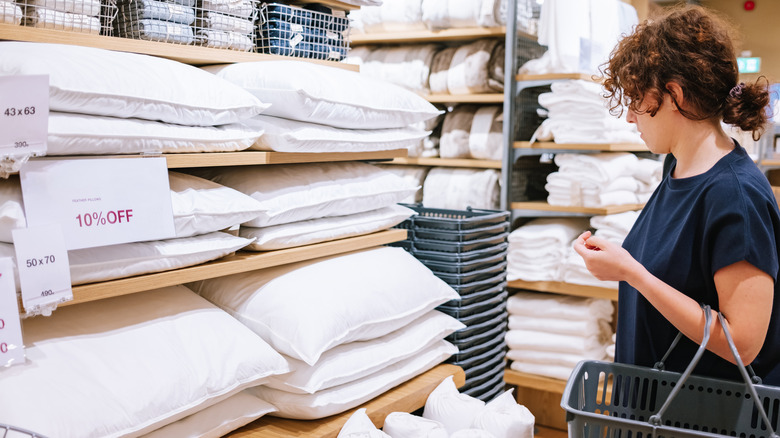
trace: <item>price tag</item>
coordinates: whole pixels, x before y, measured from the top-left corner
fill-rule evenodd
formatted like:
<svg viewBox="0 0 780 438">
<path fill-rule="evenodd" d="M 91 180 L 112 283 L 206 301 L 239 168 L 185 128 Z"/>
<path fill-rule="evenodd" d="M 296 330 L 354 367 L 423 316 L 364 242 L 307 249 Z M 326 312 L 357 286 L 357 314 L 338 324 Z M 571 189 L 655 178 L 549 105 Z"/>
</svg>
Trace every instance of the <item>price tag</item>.
<svg viewBox="0 0 780 438">
<path fill-rule="evenodd" d="M 289 41 L 290 48 L 294 48 L 305 38 L 300 34 L 295 34 Z"/>
<path fill-rule="evenodd" d="M 56 224 L 51 225 L 17 228 L 12 231 L 22 293 L 22 303 L 26 313 L 33 315 L 38 314 L 48 315 L 59 303 L 73 300 L 68 256 L 62 228 Z"/>
<path fill-rule="evenodd" d="M 294 33 L 303 33 L 304 29 L 303 25 L 302 25 L 298 23 L 291 23 L 290 26 L 291 31 Z"/>
<path fill-rule="evenodd" d="M 56 223 L 61 225 L 65 238 L 65 245 L 67 250 L 131 242 L 157 240 L 175 237 L 168 173 L 165 157 L 147 158 L 97 159 L 81 159 L 63 160 L 41 159 L 31 160 L 23 165 L 20 172 L 23 197 L 28 225 L 32 226 Z"/>
<path fill-rule="evenodd" d="M 49 75 L 29 75 L 27 76 L 0 76 L 0 155 L 10 156 L 19 155 L 45 155 L 47 148 L 49 104 Z"/>
<path fill-rule="evenodd" d="M 14 270 L 12 258 L 2 258 L 0 261 L 0 366 L 9 366 L 23 363 L 25 359 L 17 297 L 16 288 L 14 278 Z"/>
</svg>

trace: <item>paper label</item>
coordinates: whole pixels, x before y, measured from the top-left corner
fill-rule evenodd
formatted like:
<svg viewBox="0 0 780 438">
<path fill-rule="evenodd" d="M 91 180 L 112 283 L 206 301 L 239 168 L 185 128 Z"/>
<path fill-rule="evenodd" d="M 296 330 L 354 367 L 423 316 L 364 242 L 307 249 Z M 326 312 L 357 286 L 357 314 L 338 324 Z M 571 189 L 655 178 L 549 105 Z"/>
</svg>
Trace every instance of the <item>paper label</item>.
<svg viewBox="0 0 780 438">
<path fill-rule="evenodd" d="M 23 363 L 25 359 L 16 289 L 14 278 L 13 262 L 11 258 L 0 258 L 0 366 L 9 366 Z"/>
<path fill-rule="evenodd" d="M 296 23 L 291 23 L 290 26 L 291 31 L 294 33 L 303 33 L 304 27 L 303 29 L 303 25 Z"/>
<path fill-rule="evenodd" d="M 12 231 L 22 294 L 22 303 L 26 313 L 33 315 L 40 314 L 48 315 L 59 304 L 73 299 L 68 255 L 65 246 L 65 241 L 62 228 L 57 224 L 16 229 Z"/>
<path fill-rule="evenodd" d="M 28 227 L 54 223 L 61 225 L 65 237 L 65 245 L 67 250 L 131 242 L 157 240 L 175 237 L 167 165 L 164 157 L 144 158 L 90 159 L 39 159 L 31 160 L 23 165 L 20 172 L 23 197 Z"/>
<path fill-rule="evenodd" d="M 296 34 L 290 39 L 289 43 L 291 48 L 295 48 L 303 39 L 304 37 L 300 34 Z"/>
<path fill-rule="evenodd" d="M 339 40 L 339 36 L 336 32 L 330 31 L 326 31 L 326 38 L 333 40 Z"/>
<path fill-rule="evenodd" d="M 28 75 L 26 76 L 0 76 L 0 155 L 6 156 L 35 155 L 45 155 L 47 148 L 49 104 L 49 75 Z"/>
</svg>

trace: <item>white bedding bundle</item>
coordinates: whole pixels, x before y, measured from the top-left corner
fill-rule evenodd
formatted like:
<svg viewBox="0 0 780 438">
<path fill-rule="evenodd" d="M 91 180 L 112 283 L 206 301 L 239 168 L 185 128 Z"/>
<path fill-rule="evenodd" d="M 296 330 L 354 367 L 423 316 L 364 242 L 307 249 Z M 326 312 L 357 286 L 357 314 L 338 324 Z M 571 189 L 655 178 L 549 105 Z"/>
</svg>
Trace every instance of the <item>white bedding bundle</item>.
<svg viewBox="0 0 780 438">
<path fill-rule="evenodd" d="M 509 245 L 507 258 L 508 262 L 508 281 L 516 280 L 535 281 L 558 281 L 560 277 L 559 268 L 566 255 L 572 240 L 588 228 L 588 220 L 581 218 L 539 218 L 531 221 L 511 232 L 508 238 Z"/>
<path fill-rule="evenodd" d="M 612 205 L 638 204 L 646 201 L 660 182 L 662 162 L 652 159 L 638 158 L 633 154 L 625 152 L 606 152 L 594 154 L 574 154 L 570 153 L 556 154 L 554 161 L 559 167 L 558 171 L 548 174 L 545 189 L 549 192 L 548 201 L 549 205 L 570 206 L 601 207 Z"/>
<path fill-rule="evenodd" d="M 445 115 L 439 145 L 439 153 L 442 158 L 470 158 L 492 160 L 501 160 L 503 155 L 503 115 L 502 108 L 497 105 L 457 105 L 453 110 Z"/>
<path fill-rule="evenodd" d="M 529 292 L 519 292 L 508 299 L 509 327 L 506 338 L 509 349 L 507 357 L 511 362 L 510 367 L 518 371 L 566 380 L 574 367 L 581 360 L 605 360 L 607 346 L 611 344 L 612 332 L 611 324 L 614 309 L 612 303 L 605 299 L 586 298 Z"/>
<path fill-rule="evenodd" d="M 498 209 L 500 190 L 499 185 L 500 174 L 497 170 L 489 169 L 484 170 L 448 168 L 432 168 L 427 175 L 423 188 L 423 204 L 428 208 L 462 209 L 469 207 L 485 209 Z"/>
<path fill-rule="evenodd" d="M 345 62 L 359 65 L 361 74 L 390 82 L 401 86 L 419 94 L 425 95 L 430 93 L 429 80 L 434 56 L 441 47 L 435 44 L 422 44 L 374 48 L 361 46 L 351 49 Z"/>
<path fill-rule="evenodd" d="M 101 11 L 101 3 L 97 0 L 26 0 L 25 5 L 25 24 L 41 28 L 82 32 L 80 33 L 98 34 L 101 29 L 101 23 L 99 18 Z"/>
<path fill-rule="evenodd" d="M 603 90 L 600 84 L 583 80 L 556 81 L 552 84 L 550 92 L 539 95 L 539 104 L 548 110 L 548 117 L 534 133 L 534 139 L 542 141 L 554 141 L 558 143 L 620 143 L 643 144 L 635 125 L 629 123 L 625 120 L 625 116 L 618 118 L 610 114 L 606 102 L 602 96 Z"/>
<path fill-rule="evenodd" d="M 495 27 L 505 25 L 507 4 L 505 0 L 396 0 L 378 5 L 365 5 L 358 10 L 349 12 L 352 23 L 353 31 L 368 33 L 389 32 L 400 32 L 413 30 L 476 27 Z"/>
</svg>

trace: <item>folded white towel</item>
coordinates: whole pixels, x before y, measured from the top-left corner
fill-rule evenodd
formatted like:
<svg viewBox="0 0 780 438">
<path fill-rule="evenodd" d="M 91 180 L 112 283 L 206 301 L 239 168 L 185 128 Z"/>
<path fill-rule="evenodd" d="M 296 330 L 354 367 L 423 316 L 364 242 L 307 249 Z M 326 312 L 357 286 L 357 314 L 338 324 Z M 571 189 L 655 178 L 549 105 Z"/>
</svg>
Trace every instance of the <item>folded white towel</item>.
<svg viewBox="0 0 780 438">
<path fill-rule="evenodd" d="M 592 216 L 590 219 L 590 226 L 597 230 L 613 230 L 617 232 L 621 232 L 625 235 L 630 231 L 634 224 L 640 213 L 639 211 L 628 211 L 620 213 L 607 215 L 602 215 Z"/>
<path fill-rule="evenodd" d="M 533 363 L 526 363 L 518 361 L 513 361 L 510 365 L 511 369 L 519 372 L 553 378 L 566 381 L 570 377 L 573 367 L 554 365 L 549 365 Z"/>
<path fill-rule="evenodd" d="M 572 368 L 577 365 L 580 361 L 587 360 L 604 360 L 605 354 L 591 356 L 553 352 L 549 352 L 529 350 L 519 350 L 509 349 L 506 356 L 509 360 L 532 364 L 545 364 L 569 367 Z"/>
<path fill-rule="evenodd" d="M 662 178 L 663 161 L 645 158 L 640 158 L 637 163 L 635 174 L 634 173 L 635 178 L 648 184 L 658 184 Z"/>
<path fill-rule="evenodd" d="M 556 334 L 533 330 L 508 330 L 505 338 L 509 349 L 544 351 L 591 355 L 603 352 L 608 342 L 611 333 L 605 333 L 600 336 L 584 336 Z"/>
<path fill-rule="evenodd" d="M 609 320 L 595 318 L 584 320 L 575 320 L 555 318 L 545 318 L 522 315 L 517 315 L 509 314 L 508 327 L 511 330 L 521 330 L 542 331 L 548 333 L 581 336 L 601 336 L 607 332 L 611 337 L 612 331 Z"/>
<path fill-rule="evenodd" d="M 591 179 L 602 181 L 608 181 L 613 180 L 621 176 L 633 176 L 634 174 L 638 159 L 634 154 L 626 152 L 606 152 L 594 154 L 577 154 L 571 153 L 557 154 L 554 159 L 556 165 L 560 167 L 569 166 L 583 174 L 598 175 Z"/>
<path fill-rule="evenodd" d="M 510 281 L 520 280 L 532 282 L 539 281 L 559 281 L 558 270 L 559 262 L 546 265 L 532 265 L 528 264 L 524 265 L 511 264 L 511 261 L 507 269 L 507 280 Z"/>
<path fill-rule="evenodd" d="M 611 300 L 596 298 L 588 298 L 533 292 L 521 291 L 514 294 L 508 298 L 508 310 L 509 314 L 581 320 L 594 318 L 605 319 L 611 322 L 614 309 Z"/>
<path fill-rule="evenodd" d="M 576 237 L 589 227 L 587 219 L 581 218 L 538 218 L 532 220 L 510 233 L 508 239 L 510 243 L 516 243 L 521 244 L 528 241 L 544 242 L 549 245 L 567 245 Z"/>
<path fill-rule="evenodd" d="M 432 168 L 427 176 L 423 188 L 423 204 L 427 207 L 433 208 L 462 209 L 469 207 L 488 209 L 498 209 L 500 190 L 499 185 L 499 172 L 492 169 L 483 170 L 442 168 Z"/>
</svg>

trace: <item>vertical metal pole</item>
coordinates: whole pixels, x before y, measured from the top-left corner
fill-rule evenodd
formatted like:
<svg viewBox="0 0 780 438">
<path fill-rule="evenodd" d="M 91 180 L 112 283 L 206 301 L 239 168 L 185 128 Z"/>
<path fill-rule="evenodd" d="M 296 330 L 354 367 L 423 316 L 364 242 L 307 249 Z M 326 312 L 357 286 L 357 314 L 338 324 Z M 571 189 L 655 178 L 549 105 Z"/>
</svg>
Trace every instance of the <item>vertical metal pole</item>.
<svg viewBox="0 0 780 438">
<path fill-rule="evenodd" d="M 503 134 L 504 152 L 502 162 L 500 209 L 511 211 L 511 193 L 512 171 L 515 158 L 514 149 L 514 139 L 516 118 L 515 113 L 516 107 L 515 103 L 517 90 L 516 78 L 517 70 L 517 0 L 507 0 L 507 8 L 504 75 L 503 126 Z M 510 214 L 510 226 L 514 215 Z"/>
</svg>

